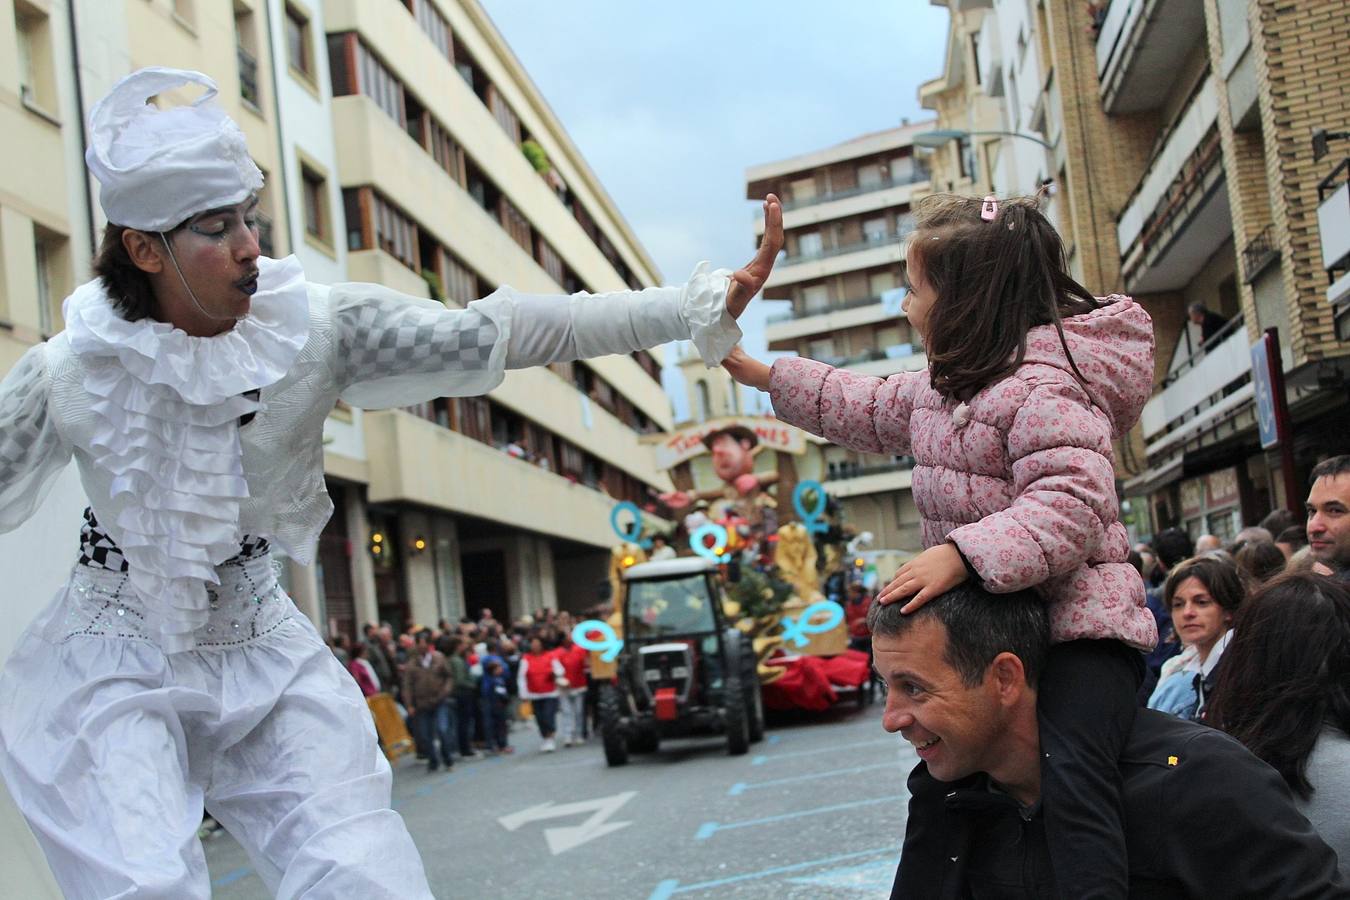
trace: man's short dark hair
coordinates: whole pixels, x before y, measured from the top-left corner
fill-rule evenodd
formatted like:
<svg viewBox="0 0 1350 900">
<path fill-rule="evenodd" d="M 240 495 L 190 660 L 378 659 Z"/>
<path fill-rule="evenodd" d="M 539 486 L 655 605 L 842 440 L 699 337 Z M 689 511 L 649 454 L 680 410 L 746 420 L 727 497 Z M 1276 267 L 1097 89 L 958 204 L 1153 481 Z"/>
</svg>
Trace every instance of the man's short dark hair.
<svg viewBox="0 0 1350 900">
<path fill-rule="evenodd" d="M 1333 478 L 1337 476 L 1350 473 L 1350 455 L 1340 455 L 1323 460 L 1315 465 L 1310 474 L 1310 485 L 1323 477 Z"/>
<path fill-rule="evenodd" d="M 1152 544 L 1159 560 L 1165 567 L 1169 569 L 1194 555 L 1194 542 L 1188 533 L 1178 528 L 1173 527 L 1164 530 L 1155 535 Z"/>
<path fill-rule="evenodd" d="M 873 635 L 900 636 L 921 619 L 933 619 L 945 626 L 948 639 L 943 659 L 957 671 L 965 684 L 974 687 L 982 682 L 990 664 L 1001 652 L 1011 652 L 1021 660 L 1028 684 L 1035 685 L 1042 669 L 1049 644 L 1049 624 L 1044 602 L 1030 590 L 996 595 L 967 582 L 932 600 L 913 613 L 904 616 L 900 611 L 904 604 L 903 600 L 884 606 L 874 602 L 868 612 L 867 625 Z"/>
</svg>

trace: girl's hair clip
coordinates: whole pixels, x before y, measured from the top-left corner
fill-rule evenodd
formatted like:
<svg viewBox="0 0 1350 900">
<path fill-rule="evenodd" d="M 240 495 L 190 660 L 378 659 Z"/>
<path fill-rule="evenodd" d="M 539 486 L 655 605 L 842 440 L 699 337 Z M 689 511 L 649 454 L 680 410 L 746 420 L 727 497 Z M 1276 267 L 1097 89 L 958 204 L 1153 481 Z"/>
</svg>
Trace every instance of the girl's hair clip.
<svg viewBox="0 0 1350 900">
<path fill-rule="evenodd" d="M 983 198 L 981 209 L 981 219 L 986 222 L 991 222 L 995 220 L 998 210 L 998 205 L 995 196 L 991 194 Z"/>
</svg>

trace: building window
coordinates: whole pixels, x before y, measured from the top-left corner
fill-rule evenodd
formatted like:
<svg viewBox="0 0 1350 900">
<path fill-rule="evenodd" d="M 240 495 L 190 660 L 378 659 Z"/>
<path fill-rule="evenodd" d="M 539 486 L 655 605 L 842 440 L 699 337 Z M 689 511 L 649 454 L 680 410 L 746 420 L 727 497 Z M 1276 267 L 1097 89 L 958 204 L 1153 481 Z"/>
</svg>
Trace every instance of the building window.
<svg viewBox="0 0 1350 900">
<path fill-rule="evenodd" d="M 398 209 L 378 195 L 373 195 L 372 209 L 375 241 L 377 246 L 414 270 L 418 270 L 416 227 L 410 219 Z"/>
<path fill-rule="evenodd" d="M 23 0 L 16 0 L 14 10 L 17 44 L 17 55 L 20 97 L 25 104 L 50 114 L 57 110 L 58 102 L 55 87 L 55 75 L 49 17 L 38 8 L 28 6 Z"/>
<path fill-rule="evenodd" d="M 289 66 L 312 83 L 315 79 L 313 58 L 310 48 L 310 27 L 308 17 L 290 4 L 285 6 L 285 31 Z"/>
<path fill-rule="evenodd" d="M 236 55 L 239 78 L 240 97 L 244 104 L 255 112 L 260 112 L 262 104 L 258 74 L 255 21 L 253 12 L 249 10 L 237 10 L 235 14 L 236 46 Z"/>
<path fill-rule="evenodd" d="M 442 250 L 442 258 L 444 273 L 444 288 L 447 298 L 463 306 L 477 298 L 478 294 L 478 279 L 475 273 L 451 254 Z"/>
<path fill-rule="evenodd" d="M 701 379 L 696 382 L 695 391 L 696 408 L 694 412 L 696 422 L 701 423 L 706 421 L 711 417 L 712 409 L 710 389 L 706 380 Z"/>
<path fill-rule="evenodd" d="M 981 84 L 980 59 L 979 50 L 979 35 L 976 31 L 970 34 L 971 56 L 973 67 L 973 81 L 977 86 Z"/>
<path fill-rule="evenodd" d="M 567 278 L 565 266 L 561 258 L 548 241 L 541 236 L 537 240 L 537 260 L 546 273 L 559 285 L 563 285 Z"/>
<path fill-rule="evenodd" d="M 69 252 L 68 241 L 63 235 L 35 226 L 34 233 L 34 250 L 37 296 L 37 325 L 42 335 L 48 336 L 59 330 L 57 323 L 57 311 L 68 289 Z"/>
<path fill-rule="evenodd" d="M 419 27 L 443 56 L 453 62 L 453 43 L 449 24 L 430 0 L 406 0 Z"/>
<path fill-rule="evenodd" d="M 866 220 L 863 223 L 864 240 L 871 245 L 885 241 L 889 235 L 888 221 L 885 217 Z"/>
<path fill-rule="evenodd" d="M 306 234 L 330 246 L 332 242 L 331 217 L 329 213 L 326 180 L 323 174 L 302 163 L 300 168 L 301 176 Z"/>
<path fill-rule="evenodd" d="M 173 15 L 175 19 L 190 29 L 195 29 L 196 22 L 195 17 L 195 4 L 194 0 L 173 0 Z"/>
<path fill-rule="evenodd" d="M 533 253 L 533 231 L 529 222 L 511 202 L 504 195 L 500 197 L 499 220 L 502 226 L 517 244 L 529 253 Z"/>
<path fill-rule="evenodd" d="M 819 256 L 823 251 L 823 242 L 822 235 L 818 232 L 802 233 L 798 239 L 798 257 L 808 258 Z"/>
</svg>

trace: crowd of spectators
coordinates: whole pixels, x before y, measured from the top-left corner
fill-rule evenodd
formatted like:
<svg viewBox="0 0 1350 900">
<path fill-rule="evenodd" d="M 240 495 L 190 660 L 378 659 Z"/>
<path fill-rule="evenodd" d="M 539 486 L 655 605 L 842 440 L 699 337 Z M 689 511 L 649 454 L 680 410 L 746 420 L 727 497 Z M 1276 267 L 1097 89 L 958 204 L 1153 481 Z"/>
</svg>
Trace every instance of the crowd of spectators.
<svg viewBox="0 0 1350 900">
<path fill-rule="evenodd" d="M 365 624 L 358 642 L 339 634 L 328 639 L 332 651 L 352 675 L 365 697 L 388 693 L 394 699 L 416 745 L 418 757 L 426 760 L 429 770 L 452 766 L 455 759 L 475 759 L 514 752 L 509 738 L 512 725 L 533 717 L 541 733 L 541 752 L 554 752 L 560 728 L 563 747 L 579 746 L 588 739 L 594 714 L 593 701 L 588 704 L 589 653 L 571 640 L 572 614 L 545 608 L 508 625 L 497 620 L 491 610 L 484 608 L 476 620 L 466 617 L 456 624 L 443 620 L 433 627 L 412 623 L 397 634 L 389 622 Z M 607 609 L 588 610 L 587 617 L 605 617 Z"/>
<path fill-rule="evenodd" d="M 1226 730 L 1281 775 L 1306 815 L 1340 857 L 1342 872 L 1350 876 L 1350 808 L 1343 799 L 1350 787 L 1350 455 L 1328 459 L 1313 468 L 1304 522 L 1287 510 L 1276 510 L 1257 525 L 1241 529 L 1227 545 L 1214 535 L 1193 536 L 1173 527 L 1136 546 L 1133 560 L 1147 582 L 1147 602 L 1158 624 L 1160 643 L 1147 660 L 1148 673 L 1140 696 L 1149 707 Z"/>
</svg>

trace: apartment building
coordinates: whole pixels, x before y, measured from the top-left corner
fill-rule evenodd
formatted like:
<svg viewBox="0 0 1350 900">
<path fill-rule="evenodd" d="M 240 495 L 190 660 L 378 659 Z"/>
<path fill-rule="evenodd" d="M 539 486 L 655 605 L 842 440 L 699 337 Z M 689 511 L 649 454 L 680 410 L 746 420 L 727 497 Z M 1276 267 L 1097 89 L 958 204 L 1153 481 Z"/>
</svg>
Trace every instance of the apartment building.
<svg viewBox="0 0 1350 900">
<path fill-rule="evenodd" d="M 921 89 L 921 98 L 939 114 L 939 134 L 965 133 L 962 143 L 933 157 L 934 182 L 957 187 L 983 177 L 996 193 L 1023 193 L 1050 179 L 1049 213 L 1066 240 L 1074 275 L 1094 292 L 1129 292 L 1153 314 L 1157 341 L 1156 388 L 1134 433 L 1116 448 L 1126 522 L 1138 536 L 1172 525 L 1227 536 L 1276 507 L 1300 505 L 1308 469 L 1322 456 L 1346 450 L 1346 440 L 1335 426 L 1345 411 L 1345 335 L 1337 332 L 1328 287 L 1345 261 L 1333 247 L 1323 253 L 1318 225 L 1319 187 L 1339 158 L 1318 164 L 1310 137 L 1315 130 L 1342 128 L 1347 67 L 1337 47 L 1350 22 L 1346 5 L 1312 0 L 1277 5 L 1265 0 L 1119 0 L 1090 4 L 1058 0 L 934 0 L 952 10 L 946 73 Z M 1257 395 L 1271 379 L 1253 374 L 1253 347 L 1273 328 L 1291 421 L 1287 463 L 1268 434 L 1263 438 Z M 997 123 L 987 114 L 986 95 L 1001 101 Z M 1205 306 L 1204 325 L 1187 314 L 1193 303 Z M 1332 175 L 1321 193 L 1334 194 L 1337 183 Z"/>
<path fill-rule="evenodd" d="M 331 0 L 323 5 L 322 34 L 311 19 L 302 31 L 328 59 L 336 163 L 349 277 L 461 305 L 505 283 L 532 293 L 595 292 L 655 285 L 661 279 L 656 267 L 482 8 L 472 0 Z M 580 608 L 594 601 L 613 538 L 608 515 L 617 500 L 653 507 L 653 493 L 670 485 L 639 436 L 671 426 L 671 410 L 660 383 L 660 356 L 648 352 L 512 373 L 487 397 L 438 400 L 415 409 L 366 413 L 362 418 L 365 460 L 342 461 L 331 451 L 330 490 L 356 515 L 335 516 L 321 540 L 322 587 L 329 627 L 348 631 L 358 620 L 433 621 L 488 607 L 500 618 L 520 616 L 543 606 Z M 374 596 L 345 579 L 347 554 L 367 556 Z"/>
<path fill-rule="evenodd" d="M 772 191 L 784 200 L 785 253 L 764 287 L 764 299 L 791 301 L 791 309 L 769 318 L 766 334 L 770 350 L 788 351 L 878 377 L 925 368 L 926 358 L 900 307 L 904 294 L 905 240 L 913 228 L 912 201 L 930 189 L 927 164 L 915 151 L 914 136 L 934 127 L 930 121 L 865 135 L 837 145 L 746 170 L 746 196 L 752 200 Z M 900 550 L 918 548 L 917 517 L 910 493 L 911 461 L 905 457 L 878 458 L 831 446 L 824 449 L 827 491 L 842 501 L 847 522 L 876 535 L 879 546 Z M 756 235 L 762 234 L 762 216 L 756 219 Z"/>
</svg>

